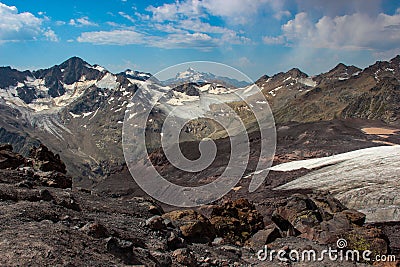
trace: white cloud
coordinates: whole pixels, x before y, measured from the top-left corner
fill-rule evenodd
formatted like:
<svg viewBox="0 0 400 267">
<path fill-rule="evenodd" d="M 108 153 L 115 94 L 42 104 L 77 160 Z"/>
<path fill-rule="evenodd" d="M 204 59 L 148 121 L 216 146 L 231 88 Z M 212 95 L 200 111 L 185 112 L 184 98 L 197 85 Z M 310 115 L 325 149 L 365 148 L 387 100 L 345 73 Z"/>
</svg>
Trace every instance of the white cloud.
<svg viewBox="0 0 400 267">
<path fill-rule="evenodd" d="M 162 32 L 167 33 L 186 33 L 187 31 L 183 29 L 179 28 L 175 25 L 171 23 L 164 24 L 158 23 L 154 25 L 155 29 Z"/>
<path fill-rule="evenodd" d="M 248 37 L 238 35 L 236 32 L 232 31 L 227 31 L 229 32 L 225 32 L 220 39 L 223 42 L 221 43 L 234 44 L 246 44 L 251 43 L 251 39 L 247 38 Z"/>
<path fill-rule="evenodd" d="M 302 12 L 297 14 L 294 18 L 282 26 L 282 35 L 273 37 L 269 36 L 263 39 L 264 43 L 268 44 L 281 43 L 285 41 L 287 45 L 337 49 L 359 49 L 382 50 L 396 48 L 400 42 L 400 14 L 389 15 L 381 13 L 375 16 L 361 13 L 356 13 L 349 15 L 337 16 L 333 17 L 325 16 L 313 22 L 306 12 Z"/>
<path fill-rule="evenodd" d="M 274 14 L 274 18 L 277 18 L 275 19 L 280 20 L 286 17 L 290 17 L 291 16 L 291 12 L 287 10 L 280 10 L 282 11 L 278 11 Z"/>
<path fill-rule="evenodd" d="M 349 14 L 359 13 L 371 15 L 376 15 L 382 12 L 382 4 L 383 0 L 346 0 L 324 1 L 322 5 L 320 0 L 306 0 L 308 1 L 300 0 L 295 0 L 297 5 L 297 10 L 311 14 L 317 18 L 324 16 L 334 17 Z"/>
<path fill-rule="evenodd" d="M 142 32 L 147 32 L 146 36 L 142 36 L 145 41 L 142 42 L 148 46 L 154 46 L 162 48 L 182 48 L 186 47 L 195 48 L 206 50 L 212 47 L 223 46 L 227 45 L 251 43 L 250 39 L 244 36 L 244 32 L 238 32 L 232 29 L 226 27 L 213 25 L 208 22 L 210 16 L 205 12 L 206 8 L 204 7 L 205 1 L 193 0 L 185 0 L 159 6 L 150 6 L 145 9 L 152 14 L 151 16 L 135 12 L 135 19 L 141 22 L 146 22 L 143 24 L 137 23 Z M 118 14 L 133 21 L 133 18 L 122 12 Z M 128 39 L 119 44 L 132 44 Z M 86 36 L 81 36 L 81 40 L 87 40 Z M 105 44 L 101 38 L 99 44 Z M 122 27 L 114 27 L 113 34 L 116 29 Z M 127 29 L 126 25 L 123 29 Z M 109 23 L 110 26 L 114 26 Z"/>
<path fill-rule="evenodd" d="M 197 26 L 195 22 L 189 21 L 183 21 L 179 23 L 158 23 L 150 30 L 153 34 L 146 34 L 141 32 L 137 32 L 133 27 L 128 27 L 119 25 L 112 23 L 108 23 L 109 25 L 120 29 L 116 29 L 109 31 L 103 31 L 83 32 L 77 39 L 78 42 L 85 42 L 102 45 L 124 45 L 141 44 L 146 46 L 163 48 L 167 49 L 176 48 L 193 48 L 203 50 L 209 50 L 214 47 L 225 45 L 251 43 L 250 39 L 226 28 L 213 26 L 207 23 L 201 23 Z"/>
<path fill-rule="evenodd" d="M 138 12 L 135 12 L 135 16 L 139 19 L 144 20 L 150 20 L 150 16 L 147 14 L 142 14 Z"/>
<path fill-rule="evenodd" d="M 83 18 L 74 19 L 70 19 L 69 24 L 69 25 L 78 27 L 89 26 L 97 26 L 99 25 L 95 23 L 90 21 L 88 17 L 81 17 Z"/>
<path fill-rule="evenodd" d="M 211 33 L 222 33 L 231 32 L 233 31 L 226 28 L 218 26 L 214 26 L 208 23 L 200 21 L 199 19 L 195 19 L 191 20 L 187 19 L 188 20 L 183 20 L 179 21 L 177 25 L 181 28 L 184 29 L 194 31 L 204 32 Z"/>
<path fill-rule="evenodd" d="M 255 15 L 266 10 L 277 12 L 277 16 L 282 17 L 288 14 L 288 11 L 282 11 L 284 1 L 266 0 L 232 0 L 228 1 L 224 0 L 184 0 L 168 4 L 164 4 L 160 6 L 149 6 L 146 10 L 152 13 L 152 19 L 158 22 L 169 21 L 176 21 L 188 18 L 206 18 L 210 15 L 224 18 L 228 23 L 237 24 L 245 24 L 253 20 Z"/>
<path fill-rule="evenodd" d="M 253 64 L 251 62 L 247 57 L 240 57 L 236 65 L 242 67 L 247 67 Z"/>
<path fill-rule="evenodd" d="M 14 41 L 29 40 L 34 40 L 38 38 L 42 33 L 41 26 L 43 21 L 39 18 L 34 16 L 32 13 L 26 12 L 19 13 L 17 8 L 14 6 L 8 6 L 0 2 L 0 42 Z"/>
<path fill-rule="evenodd" d="M 268 9 L 274 12 L 280 12 L 283 5 L 272 0 L 232 0 L 228 2 L 225 0 L 178 0 L 172 3 L 166 3 L 159 6 L 150 6 L 145 9 L 152 14 L 146 18 L 156 22 L 153 27 L 158 31 L 170 34 L 178 33 L 182 35 L 200 33 L 205 34 L 211 37 L 215 43 L 219 45 L 244 44 L 253 42 L 249 38 L 245 36 L 245 32 L 240 32 L 235 30 L 233 24 L 244 24 L 251 20 L 254 20 L 256 16 Z M 211 17 L 218 17 L 226 21 L 228 26 L 212 25 Z M 284 17 L 288 11 L 283 11 L 279 16 Z M 144 15 L 136 17 L 141 19 Z M 152 30 L 150 25 L 150 32 Z"/>
<path fill-rule="evenodd" d="M 140 33 L 136 32 L 132 30 L 115 30 L 111 31 L 102 31 L 86 32 L 82 33 L 77 39 L 78 42 L 85 42 L 97 44 L 122 45 L 135 44 L 142 44 L 144 40 L 144 36 Z"/>
<path fill-rule="evenodd" d="M 170 4 L 164 4 L 161 6 L 156 7 L 152 6 L 147 7 L 146 10 L 152 13 L 152 19 L 159 22 L 168 21 L 175 21 L 182 18 L 191 17 L 197 17 L 205 15 L 201 12 L 202 5 L 202 1 L 196 0 L 187 0 L 180 2 L 178 1 L 174 3 Z"/>
<path fill-rule="evenodd" d="M 183 20 L 178 23 L 178 27 L 182 29 L 196 32 L 200 32 L 221 35 L 217 37 L 223 43 L 237 44 L 246 43 L 250 43 L 251 41 L 250 39 L 244 36 L 240 35 L 235 31 L 227 28 L 226 27 L 214 26 L 208 23 L 200 21 L 198 18 L 194 20 Z"/>
<path fill-rule="evenodd" d="M 54 23 L 58 26 L 62 26 L 66 24 L 66 22 L 64 21 L 57 21 Z"/>
<path fill-rule="evenodd" d="M 85 42 L 103 45 L 130 45 L 137 44 L 168 49 L 177 48 L 195 48 L 203 50 L 207 50 L 216 46 L 215 40 L 209 35 L 202 33 L 192 33 L 186 32 L 172 33 L 164 36 L 145 35 L 132 30 L 119 30 L 105 31 L 85 32 L 80 35 L 77 39 L 78 42 Z"/>
<path fill-rule="evenodd" d="M 202 0 L 201 4 L 207 11 L 209 13 L 215 16 L 222 17 L 226 19 L 230 22 L 236 24 L 245 24 L 249 22 L 260 10 L 269 8 L 274 9 L 278 4 L 273 2 L 279 2 L 281 1 L 263 0 L 231 0 L 228 2 L 225 0 Z M 270 5 L 276 5 L 273 7 Z"/>
<path fill-rule="evenodd" d="M 47 40 L 54 42 L 58 42 L 59 40 L 58 36 L 56 34 L 53 30 L 49 29 L 48 30 L 44 32 L 44 36 L 48 39 Z"/>
<path fill-rule="evenodd" d="M 263 43 L 271 45 L 284 44 L 285 42 L 285 38 L 282 36 L 275 36 L 277 37 L 271 36 L 265 36 L 263 38 L 262 37 Z"/>
<path fill-rule="evenodd" d="M 131 16 L 121 11 L 122 12 L 118 12 L 119 15 L 128 20 L 132 22 L 135 22 L 135 19 Z"/>
<path fill-rule="evenodd" d="M 175 48 L 195 48 L 201 50 L 208 50 L 216 46 L 216 44 L 213 38 L 207 34 L 201 33 L 195 32 L 197 33 L 177 33 L 168 35 L 166 38 L 160 37 L 154 37 L 150 38 L 150 46 L 154 46 L 157 47 L 170 49 Z"/>
</svg>

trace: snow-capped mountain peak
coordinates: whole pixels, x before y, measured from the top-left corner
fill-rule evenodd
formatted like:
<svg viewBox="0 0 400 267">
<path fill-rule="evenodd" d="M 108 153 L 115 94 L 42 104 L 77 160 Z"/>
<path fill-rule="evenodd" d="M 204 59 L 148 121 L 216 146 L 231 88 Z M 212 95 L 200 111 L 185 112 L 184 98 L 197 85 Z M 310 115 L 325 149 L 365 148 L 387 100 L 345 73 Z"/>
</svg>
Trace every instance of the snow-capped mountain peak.
<svg viewBox="0 0 400 267">
<path fill-rule="evenodd" d="M 163 82 L 166 85 L 180 84 L 184 82 L 195 83 L 202 85 L 208 83 L 214 83 L 221 84 L 229 88 L 240 88 L 249 85 L 249 83 L 245 81 L 240 81 L 234 78 L 229 77 L 225 77 L 216 75 L 209 72 L 201 72 L 191 67 L 190 67 L 185 70 L 186 71 L 178 72 L 175 77 L 167 80 Z"/>
</svg>

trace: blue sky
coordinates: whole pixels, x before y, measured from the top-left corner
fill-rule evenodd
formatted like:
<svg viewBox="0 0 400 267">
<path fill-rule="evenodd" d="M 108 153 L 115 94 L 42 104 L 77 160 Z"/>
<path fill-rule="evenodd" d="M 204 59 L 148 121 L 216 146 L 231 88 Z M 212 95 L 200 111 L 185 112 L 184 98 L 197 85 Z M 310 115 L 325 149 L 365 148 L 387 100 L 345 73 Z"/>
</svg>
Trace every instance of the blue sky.
<svg viewBox="0 0 400 267">
<path fill-rule="evenodd" d="M 100 1 L 84 0 L 60 1 L 37 0 L 33 1 L 19 0 L 0 0 L 0 66 L 10 65 L 19 69 L 35 69 L 49 67 L 62 62 L 72 56 L 78 56 L 93 64 L 99 64 L 114 72 L 122 71 L 128 68 L 155 73 L 166 67 L 183 62 L 201 60 L 221 62 L 237 68 L 255 80 L 265 74 L 270 75 L 296 67 L 311 75 L 327 71 L 332 68 L 339 62 L 365 67 L 379 60 L 389 59 L 400 53 L 400 0 L 338 0 L 334 1 L 318 0 L 207 0 L 155 1 L 109 0 Z"/>
</svg>

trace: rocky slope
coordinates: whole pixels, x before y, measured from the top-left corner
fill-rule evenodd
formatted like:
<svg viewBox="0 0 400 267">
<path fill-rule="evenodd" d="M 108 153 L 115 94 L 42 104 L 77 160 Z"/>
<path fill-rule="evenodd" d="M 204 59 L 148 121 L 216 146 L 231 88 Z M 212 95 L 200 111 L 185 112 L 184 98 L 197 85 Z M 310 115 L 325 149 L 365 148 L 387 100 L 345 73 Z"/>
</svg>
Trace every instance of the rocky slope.
<svg viewBox="0 0 400 267">
<path fill-rule="evenodd" d="M 57 266 L 103 266 L 107 265 L 126 266 L 138 265 L 151 266 L 302 266 L 321 266 L 321 262 L 301 262 L 291 261 L 288 257 L 291 250 L 313 249 L 321 251 L 329 246 L 336 249 L 336 241 L 339 237 L 348 239 L 347 249 L 371 250 L 374 255 L 396 253 L 396 243 L 390 242 L 384 231 L 377 227 L 364 225 L 365 215 L 354 210 L 348 209 L 330 195 L 325 193 L 303 193 L 275 199 L 273 206 L 267 207 L 260 203 L 254 204 L 245 199 L 239 199 L 232 201 L 222 201 L 198 210 L 173 210 L 166 212 L 155 202 L 149 199 L 137 197 L 114 198 L 102 196 L 88 190 L 71 187 L 71 178 L 64 174 L 65 166 L 56 155 L 42 146 L 31 151 L 31 157 L 26 158 L 12 151 L 11 146 L 0 146 L 0 211 L 3 215 L 0 219 L 1 230 L 0 235 L 0 264 L 4 266 L 48 265 Z M 283 260 L 261 261 L 257 258 L 257 252 L 266 244 L 272 249 L 283 249 L 285 253 Z M 350 262 L 340 262 L 341 266 L 368 266 L 361 262 Z M 326 258 L 323 262 L 324 266 L 337 266 L 337 262 L 333 262 Z"/>
<path fill-rule="evenodd" d="M 398 107 L 400 79 L 400 55 L 389 61 L 379 61 L 363 70 L 357 68 L 353 66 L 347 66 L 340 64 L 329 72 L 318 75 L 314 77 L 310 77 L 296 70 L 280 76 L 276 75 L 271 78 L 258 80 L 257 84 L 263 89 L 273 105 L 275 118 L 278 122 L 297 121 L 302 122 L 307 121 L 330 120 L 334 118 L 357 118 L 381 120 L 393 124 L 399 124 L 399 111 Z"/>
</svg>

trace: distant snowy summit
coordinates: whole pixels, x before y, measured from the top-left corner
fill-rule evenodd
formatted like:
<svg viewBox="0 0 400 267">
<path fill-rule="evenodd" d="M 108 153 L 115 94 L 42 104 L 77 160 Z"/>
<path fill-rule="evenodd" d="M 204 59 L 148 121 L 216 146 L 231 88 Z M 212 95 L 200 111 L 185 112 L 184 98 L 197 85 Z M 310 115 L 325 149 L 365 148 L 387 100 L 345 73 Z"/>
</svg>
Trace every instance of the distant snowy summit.
<svg viewBox="0 0 400 267">
<path fill-rule="evenodd" d="M 245 81 L 240 81 L 234 78 L 230 77 L 219 76 L 209 72 L 202 72 L 198 71 L 191 67 L 190 66 L 187 70 L 180 72 L 176 74 L 175 78 L 171 78 L 162 82 L 166 85 L 182 84 L 184 82 L 196 83 L 202 85 L 209 83 L 219 84 L 229 88 L 240 88 L 245 87 L 249 85 L 249 83 Z"/>
</svg>

